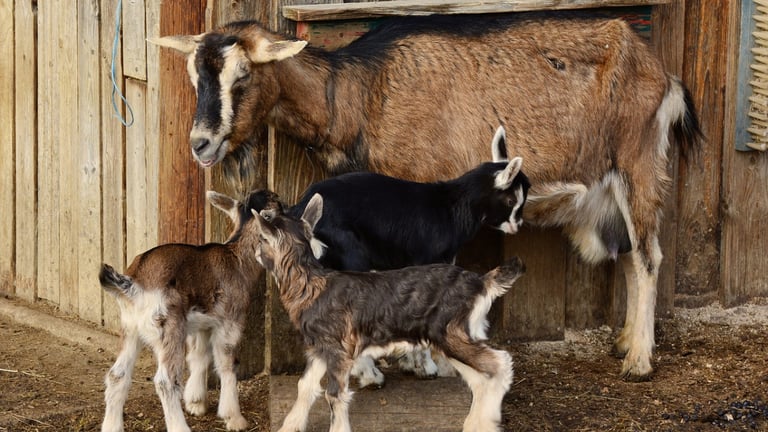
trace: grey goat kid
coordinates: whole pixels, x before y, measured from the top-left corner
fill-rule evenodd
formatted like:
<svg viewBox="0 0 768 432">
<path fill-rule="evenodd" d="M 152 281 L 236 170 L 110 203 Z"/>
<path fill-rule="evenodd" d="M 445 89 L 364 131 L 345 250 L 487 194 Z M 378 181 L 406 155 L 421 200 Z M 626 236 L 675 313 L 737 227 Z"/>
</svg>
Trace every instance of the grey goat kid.
<svg viewBox="0 0 768 432">
<path fill-rule="evenodd" d="M 316 193 L 307 205 L 300 221 L 273 210 L 253 211 L 260 232 L 256 258 L 277 280 L 281 300 L 291 321 L 303 336 L 308 361 L 305 373 L 299 382 L 297 400 L 284 421 L 281 432 L 304 431 L 307 426 L 309 410 L 321 391 L 321 378 L 327 374 L 326 398 L 331 408 L 331 432 L 350 431 L 348 408 L 352 394 L 349 390 L 349 377 L 357 356 L 381 357 L 397 350 L 406 350 L 419 345 L 428 345 L 445 355 L 472 390 L 472 403 L 464 424 L 464 431 L 499 431 L 502 400 L 513 379 L 512 359 L 508 352 L 490 348 L 486 343 L 487 315 L 493 301 L 504 294 L 525 270 L 522 262 L 516 258 L 482 276 L 449 264 L 433 264 L 379 272 L 342 272 L 323 268 L 312 253 L 311 234 L 322 213 L 322 196 Z"/>
</svg>

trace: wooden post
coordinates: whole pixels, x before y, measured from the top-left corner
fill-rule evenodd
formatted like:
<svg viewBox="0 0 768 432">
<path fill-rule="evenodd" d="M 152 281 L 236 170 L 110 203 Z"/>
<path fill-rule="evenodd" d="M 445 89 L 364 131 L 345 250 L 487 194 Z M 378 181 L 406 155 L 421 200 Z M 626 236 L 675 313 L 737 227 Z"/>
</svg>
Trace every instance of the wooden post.
<svg viewBox="0 0 768 432">
<path fill-rule="evenodd" d="M 4 215 L 0 223 L 0 292 L 13 294 L 15 279 L 14 264 L 15 246 L 14 241 L 15 215 L 14 192 L 15 185 L 14 178 L 15 151 L 14 146 L 14 94 L 13 90 L 14 82 L 14 26 L 7 23 L 13 23 L 14 13 L 14 2 L 3 2 L 0 6 L 0 22 L 4 23 L 0 30 L 0 76 L 4 77 L 0 84 L 0 124 L 4 125 L 0 130 L 0 154 L 4 155 L 0 160 L 0 212 Z"/>
<path fill-rule="evenodd" d="M 185 58 L 179 54 L 166 49 L 160 52 L 159 98 L 160 104 L 160 135 L 159 202 L 158 206 L 159 216 L 158 237 L 159 243 L 181 242 L 199 244 L 204 241 L 204 174 L 190 155 L 189 138 L 195 107 L 195 95 L 188 81 Z M 204 31 L 206 0 L 180 0 L 161 3 L 160 13 L 160 35 L 197 34 Z"/>
</svg>

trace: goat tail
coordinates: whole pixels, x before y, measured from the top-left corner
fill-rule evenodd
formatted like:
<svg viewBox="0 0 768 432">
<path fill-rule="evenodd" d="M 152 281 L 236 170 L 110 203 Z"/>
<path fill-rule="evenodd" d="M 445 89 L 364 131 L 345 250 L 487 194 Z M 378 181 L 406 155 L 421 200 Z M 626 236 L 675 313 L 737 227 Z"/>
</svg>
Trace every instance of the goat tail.
<svg viewBox="0 0 768 432">
<path fill-rule="evenodd" d="M 121 274 L 108 264 L 103 263 L 99 275 L 99 280 L 103 288 L 107 291 L 115 295 L 121 295 L 129 297 L 132 297 L 134 289 L 133 288 L 134 284 L 132 279 L 128 276 Z"/>
<path fill-rule="evenodd" d="M 490 298 L 491 301 L 505 294 L 511 288 L 514 283 L 526 270 L 525 265 L 519 257 L 513 257 L 502 265 L 490 271 L 483 276 L 483 280 L 486 288 L 486 293 Z"/>
<path fill-rule="evenodd" d="M 663 131 L 671 130 L 674 140 L 680 148 L 682 156 L 688 161 L 700 160 L 704 137 L 692 96 L 689 90 L 679 78 L 670 75 L 668 90 L 657 113 L 657 118 Z"/>
</svg>

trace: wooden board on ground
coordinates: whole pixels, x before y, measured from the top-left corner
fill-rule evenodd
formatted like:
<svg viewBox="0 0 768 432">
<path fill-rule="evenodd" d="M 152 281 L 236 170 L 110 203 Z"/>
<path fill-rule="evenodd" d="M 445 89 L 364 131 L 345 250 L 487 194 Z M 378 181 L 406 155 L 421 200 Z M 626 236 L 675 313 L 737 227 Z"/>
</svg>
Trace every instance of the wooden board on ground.
<svg viewBox="0 0 768 432">
<path fill-rule="evenodd" d="M 471 404 L 471 393 L 460 377 L 442 378 L 427 381 L 395 373 L 386 373 L 386 383 L 384 388 L 376 390 L 362 390 L 355 392 L 349 411 L 352 430 L 375 432 L 406 431 L 454 432 L 460 430 Z M 271 430 L 278 430 L 296 398 L 298 376 L 270 376 L 270 407 Z M 307 432 L 327 431 L 329 429 L 330 411 L 322 395 L 314 404 L 310 414 Z"/>
</svg>

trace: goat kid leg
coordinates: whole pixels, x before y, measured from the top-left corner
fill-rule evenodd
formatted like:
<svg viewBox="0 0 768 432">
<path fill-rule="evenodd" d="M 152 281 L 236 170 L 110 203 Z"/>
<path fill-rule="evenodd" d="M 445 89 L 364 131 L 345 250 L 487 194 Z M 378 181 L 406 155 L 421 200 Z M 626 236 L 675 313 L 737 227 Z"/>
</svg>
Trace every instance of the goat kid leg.
<svg viewBox="0 0 768 432">
<path fill-rule="evenodd" d="M 435 379 L 438 375 L 438 367 L 432 359 L 430 349 L 426 347 L 417 346 L 413 348 L 413 350 L 406 353 L 397 361 L 401 370 L 414 373 L 417 377 L 425 379 Z"/>
<path fill-rule="evenodd" d="M 309 355 L 304 374 L 298 383 L 298 391 L 297 398 L 292 408 L 284 420 L 279 432 L 302 432 L 306 430 L 310 410 L 315 401 L 322 393 L 321 379 L 325 375 L 327 368 L 326 362 L 319 358 Z"/>
<path fill-rule="evenodd" d="M 633 255 L 633 260 L 637 281 L 637 292 L 635 308 L 635 322 L 629 337 L 629 347 L 623 361 L 621 374 L 627 381 L 644 381 L 650 379 L 653 369 L 651 363 L 652 355 L 655 344 L 654 340 L 655 310 L 658 276 L 658 270 L 662 260 L 662 256 L 656 236 L 649 240 L 649 256 L 645 257 L 639 253 Z"/>
<path fill-rule="evenodd" d="M 163 408 L 167 432 L 191 432 L 185 420 L 181 404 L 182 390 L 181 385 L 183 377 L 184 359 L 185 323 L 173 321 L 169 319 L 164 325 L 161 339 L 153 342 L 153 350 L 157 358 L 158 368 L 154 378 L 155 387 Z"/>
<path fill-rule="evenodd" d="M 226 421 L 226 430 L 243 430 L 247 428 L 248 424 L 246 420 L 242 415 L 240 408 L 238 395 L 237 380 L 235 372 L 235 349 L 240 339 L 241 331 L 236 325 L 232 324 L 215 330 L 211 338 L 215 367 L 221 381 L 221 387 L 218 416 Z"/>
<path fill-rule="evenodd" d="M 624 325 L 614 344 L 613 350 L 616 356 L 620 358 L 624 358 L 630 346 L 630 340 L 633 333 L 636 319 L 638 288 L 638 281 L 634 261 L 637 253 L 634 249 L 631 253 L 620 255 L 619 260 L 625 277 L 626 293 L 626 312 Z"/>
<path fill-rule="evenodd" d="M 203 415 L 207 409 L 207 400 L 208 372 L 211 361 L 211 356 L 209 340 L 210 336 L 207 331 L 201 331 L 187 336 L 187 363 L 189 366 L 190 374 L 184 390 L 184 399 L 186 411 L 193 415 L 198 416 Z"/>
<path fill-rule="evenodd" d="M 369 386 L 377 388 L 383 388 L 385 379 L 383 373 L 376 367 L 374 359 L 369 355 L 359 356 L 354 365 L 351 374 L 357 378 L 358 382 L 359 388 L 364 388 Z"/>
<path fill-rule="evenodd" d="M 473 367 L 457 359 L 448 358 L 451 363 L 471 389 L 472 393 L 472 401 L 469 413 L 465 420 L 463 428 L 464 432 L 500 431 L 502 401 L 504 396 L 509 389 L 513 379 L 513 365 L 511 357 L 506 351 L 494 350 L 483 345 L 476 345 L 482 354 L 474 359 L 477 364 Z M 481 370 L 488 370 L 488 372 L 481 372 Z"/>
<path fill-rule="evenodd" d="M 124 330 L 121 350 L 114 364 L 105 377 L 105 401 L 106 407 L 104 419 L 101 428 L 102 432 L 122 432 L 124 429 L 123 410 L 131 384 L 134 367 L 142 344 L 135 329 Z"/>
<path fill-rule="evenodd" d="M 351 426 L 349 420 L 349 415 L 348 408 L 352 398 L 352 394 L 349 390 L 348 386 L 350 367 L 345 367 L 345 362 L 337 362 L 337 367 L 333 370 L 329 369 L 328 378 L 328 385 L 325 396 L 331 411 L 331 424 L 328 432 L 351 432 Z"/>
</svg>

